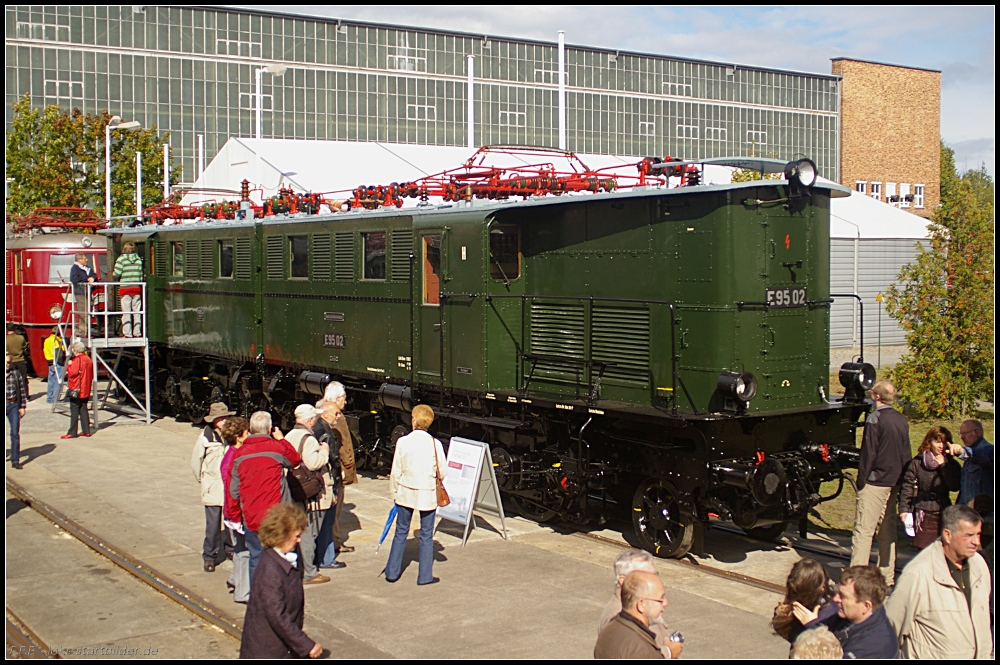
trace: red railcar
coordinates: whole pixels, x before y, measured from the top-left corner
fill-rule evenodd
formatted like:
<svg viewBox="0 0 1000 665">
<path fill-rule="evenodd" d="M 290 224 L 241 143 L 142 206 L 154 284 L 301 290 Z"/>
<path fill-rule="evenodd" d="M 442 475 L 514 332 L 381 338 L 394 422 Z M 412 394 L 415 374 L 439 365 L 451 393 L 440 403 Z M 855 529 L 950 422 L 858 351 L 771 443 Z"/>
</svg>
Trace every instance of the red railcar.
<svg viewBox="0 0 1000 665">
<path fill-rule="evenodd" d="M 77 253 L 86 253 L 90 265 L 96 270 L 99 281 L 104 280 L 107 273 L 107 253 L 106 242 L 103 236 L 66 230 L 48 232 L 34 232 L 30 234 L 19 234 L 5 238 L 5 271 L 6 321 L 24 328 L 29 345 L 30 367 L 39 376 L 46 377 L 47 367 L 42 348 L 43 342 L 53 327 L 62 317 L 71 269 Z"/>
</svg>

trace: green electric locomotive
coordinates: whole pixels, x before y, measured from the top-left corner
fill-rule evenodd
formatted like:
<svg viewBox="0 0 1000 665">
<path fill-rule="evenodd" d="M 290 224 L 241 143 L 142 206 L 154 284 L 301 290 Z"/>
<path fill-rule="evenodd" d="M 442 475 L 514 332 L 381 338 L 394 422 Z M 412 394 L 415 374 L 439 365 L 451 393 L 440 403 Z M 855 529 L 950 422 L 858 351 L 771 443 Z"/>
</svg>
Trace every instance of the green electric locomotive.
<svg viewBox="0 0 1000 665">
<path fill-rule="evenodd" d="M 847 395 L 833 400 L 829 392 L 830 269 L 829 202 L 850 190 L 816 178 L 809 160 L 777 165 L 755 159 L 761 170 L 784 170 L 784 178 L 722 185 L 700 185 L 687 165 L 681 187 L 594 187 L 592 193 L 507 200 L 456 196 L 446 204 L 311 214 L 303 213 L 114 230 L 114 246 L 134 241 L 146 257 L 155 399 L 161 408 L 199 418 L 217 398 L 248 411 L 264 408 L 288 418 L 297 403 L 315 400 L 330 379 L 344 382 L 351 397 L 350 423 L 364 455 L 390 460 L 393 442 L 408 430 L 411 405 L 427 402 L 437 411 L 436 434 L 488 441 L 504 497 L 531 519 L 586 520 L 612 502 L 630 506 L 638 542 L 659 556 L 679 557 L 696 546 L 711 515 L 726 519 L 758 537 L 773 538 L 821 501 L 819 482 L 844 478 L 841 469 L 856 457 L 856 428 L 867 409 L 863 394 L 875 378 L 870 364 L 850 363 L 841 372 Z"/>
</svg>

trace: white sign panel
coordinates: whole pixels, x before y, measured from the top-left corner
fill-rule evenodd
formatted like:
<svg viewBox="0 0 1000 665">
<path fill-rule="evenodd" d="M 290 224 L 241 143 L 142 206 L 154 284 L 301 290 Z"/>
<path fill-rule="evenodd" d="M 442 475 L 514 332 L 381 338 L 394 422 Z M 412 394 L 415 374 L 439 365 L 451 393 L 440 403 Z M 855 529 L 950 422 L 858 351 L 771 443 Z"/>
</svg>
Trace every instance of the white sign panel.
<svg viewBox="0 0 1000 665">
<path fill-rule="evenodd" d="M 437 509 L 437 515 L 441 518 L 464 524 L 468 521 L 474 505 L 484 457 L 484 447 L 467 442 L 454 436 L 450 441 L 447 458 L 447 471 L 443 482 L 451 500 L 450 505 Z"/>
<path fill-rule="evenodd" d="M 443 483 L 451 500 L 450 505 L 437 509 L 437 517 L 464 525 L 463 548 L 467 541 L 470 528 L 474 525 L 473 510 L 500 517 L 504 538 L 507 538 L 502 505 L 488 444 L 458 437 L 452 437 L 449 444 L 446 474 Z"/>
</svg>

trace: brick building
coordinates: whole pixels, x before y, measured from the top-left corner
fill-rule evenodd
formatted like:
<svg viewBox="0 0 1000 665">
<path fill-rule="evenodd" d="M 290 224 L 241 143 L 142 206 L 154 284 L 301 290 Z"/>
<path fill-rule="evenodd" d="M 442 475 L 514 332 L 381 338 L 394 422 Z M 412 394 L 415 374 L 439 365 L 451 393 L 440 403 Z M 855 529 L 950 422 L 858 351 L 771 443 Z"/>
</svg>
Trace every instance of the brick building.
<svg viewBox="0 0 1000 665">
<path fill-rule="evenodd" d="M 925 217 L 940 203 L 940 134 L 941 72 L 844 58 L 835 58 L 832 62 L 832 74 L 841 76 L 841 133 L 840 180 L 842 184 L 872 197 Z"/>
</svg>

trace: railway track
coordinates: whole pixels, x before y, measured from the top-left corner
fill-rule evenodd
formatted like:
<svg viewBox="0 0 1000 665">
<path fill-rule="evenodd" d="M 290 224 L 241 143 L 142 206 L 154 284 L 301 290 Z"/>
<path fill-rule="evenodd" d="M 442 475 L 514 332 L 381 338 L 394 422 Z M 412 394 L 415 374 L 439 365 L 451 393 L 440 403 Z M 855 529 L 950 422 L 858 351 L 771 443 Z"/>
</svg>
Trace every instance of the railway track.
<svg viewBox="0 0 1000 665">
<path fill-rule="evenodd" d="M 38 659 L 61 658 L 60 654 L 54 651 L 15 614 L 11 611 L 9 607 L 5 607 L 5 628 L 6 658 L 11 659 Z"/>
<path fill-rule="evenodd" d="M 785 590 L 784 586 L 750 576 L 699 563 L 688 559 L 665 559 L 668 561 L 680 565 L 692 567 L 703 573 L 743 584 L 749 586 L 775 593 L 784 594 Z M 569 529 L 568 532 L 575 536 L 589 539 L 613 545 L 623 549 L 628 549 L 632 546 L 627 543 L 611 538 L 578 530 Z"/>
<path fill-rule="evenodd" d="M 785 591 L 784 585 L 698 562 L 689 558 L 666 560 L 677 564 L 694 568 L 703 573 L 774 593 L 784 595 Z M 560 531 L 579 537 L 594 540 L 624 549 L 632 547 L 629 543 L 602 535 L 587 532 L 568 524 L 559 524 Z M 789 546 L 798 551 L 846 562 L 850 562 L 850 556 L 830 549 L 791 542 Z M 719 524 L 713 524 L 712 529 L 733 535 L 746 536 L 744 531 Z M 897 574 L 901 574 L 902 568 L 898 565 L 896 569 Z"/>
<path fill-rule="evenodd" d="M 242 637 L 242 628 L 228 618 L 222 610 L 144 562 L 131 556 L 87 529 L 69 517 L 34 496 L 18 483 L 8 478 L 6 482 L 6 489 L 8 493 L 31 508 L 67 533 L 147 586 L 153 589 L 201 620 L 239 641 Z M 31 641 L 38 638 L 28 627 L 18 620 L 12 621 L 13 614 L 7 609 L 7 636 L 9 646 L 11 639 Z"/>
<path fill-rule="evenodd" d="M 847 562 L 851 561 L 851 555 L 830 550 L 826 548 L 808 545 L 800 543 L 790 542 L 789 546 L 798 551 L 823 556 L 829 558 Z M 713 529 L 732 534 L 744 536 L 747 535 L 742 530 L 733 528 L 718 524 L 713 524 Z M 903 569 L 901 565 L 896 565 L 895 570 L 897 575 L 901 574 Z"/>
</svg>

